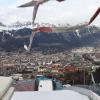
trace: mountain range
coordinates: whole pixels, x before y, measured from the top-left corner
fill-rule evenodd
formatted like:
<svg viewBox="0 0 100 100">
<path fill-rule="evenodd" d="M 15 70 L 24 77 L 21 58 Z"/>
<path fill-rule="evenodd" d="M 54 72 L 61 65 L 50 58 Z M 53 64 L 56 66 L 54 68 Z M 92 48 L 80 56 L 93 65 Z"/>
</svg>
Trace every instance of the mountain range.
<svg viewBox="0 0 100 100">
<path fill-rule="evenodd" d="M 65 26 L 58 26 L 47 24 L 37 25 L 39 26 L 48 26 L 52 27 L 55 31 L 51 33 L 36 33 L 36 36 L 35 34 L 34 39 L 32 45 L 33 49 L 35 47 L 53 47 L 51 46 L 58 47 L 62 47 L 66 49 L 69 49 L 77 47 L 90 46 L 95 46 L 99 45 L 100 41 L 100 28 L 95 26 L 87 26 L 80 24 L 81 25 L 71 26 L 66 24 Z M 9 51 L 23 49 L 25 43 L 27 46 L 29 43 L 29 38 L 32 31 L 32 27 L 31 22 L 22 23 L 18 22 L 14 24 L 7 26 L 0 22 L 0 50 L 4 50 Z"/>
</svg>

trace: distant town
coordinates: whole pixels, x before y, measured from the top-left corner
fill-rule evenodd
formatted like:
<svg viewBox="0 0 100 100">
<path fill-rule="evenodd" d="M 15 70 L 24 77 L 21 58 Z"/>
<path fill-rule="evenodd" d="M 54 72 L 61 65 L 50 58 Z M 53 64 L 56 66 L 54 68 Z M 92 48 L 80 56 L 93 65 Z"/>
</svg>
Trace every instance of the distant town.
<svg viewBox="0 0 100 100">
<path fill-rule="evenodd" d="M 11 76 L 16 80 L 22 80 L 31 79 L 35 77 L 36 75 L 41 74 L 46 75 L 50 77 L 54 77 L 61 81 L 64 84 L 85 84 L 92 84 L 93 82 L 91 79 L 91 73 L 95 74 L 94 75 L 95 80 L 98 84 L 100 81 L 100 79 L 98 75 L 100 70 L 100 49 L 99 47 L 81 47 L 83 48 L 73 49 L 70 51 L 59 52 L 52 54 L 49 53 L 49 51 L 45 51 L 45 55 L 38 51 L 32 51 L 31 53 L 23 52 L 19 52 L 15 53 L 11 52 L 0 52 L 0 75 L 5 76 Z"/>
</svg>

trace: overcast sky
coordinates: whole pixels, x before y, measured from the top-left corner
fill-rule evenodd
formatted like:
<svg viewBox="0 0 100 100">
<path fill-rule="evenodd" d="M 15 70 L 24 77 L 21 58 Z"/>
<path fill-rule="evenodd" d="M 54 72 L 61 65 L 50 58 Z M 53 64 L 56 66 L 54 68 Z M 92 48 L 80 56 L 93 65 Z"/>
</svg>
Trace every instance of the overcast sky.
<svg viewBox="0 0 100 100">
<path fill-rule="evenodd" d="M 36 21 L 34 22 L 39 23 L 43 23 L 60 24 L 68 24 L 66 23 L 73 25 L 75 25 L 81 23 L 88 22 L 90 18 L 96 10 L 100 5 L 100 0 L 67 0 L 63 2 L 60 3 L 54 0 L 50 0 L 50 1 L 40 6 L 38 11 Z M 13 23 L 17 21 L 22 21 L 20 22 L 27 21 L 32 21 L 32 13 L 33 9 L 32 7 L 28 8 L 18 8 L 16 7 L 20 5 L 21 4 L 28 2 L 26 1 L 31 1 L 29 0 L 0 0 L 0 21 L 7 24 Z M 100 14 L 93 23 L 94 24 L 99 25 L 100 27 Z"/>
</svg>

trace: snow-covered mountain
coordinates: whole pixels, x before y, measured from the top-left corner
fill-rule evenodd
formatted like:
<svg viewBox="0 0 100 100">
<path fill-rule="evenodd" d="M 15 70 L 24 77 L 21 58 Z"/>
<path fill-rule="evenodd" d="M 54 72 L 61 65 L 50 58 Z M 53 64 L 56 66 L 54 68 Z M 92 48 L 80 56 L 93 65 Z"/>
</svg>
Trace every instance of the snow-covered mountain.
<svg viewBox="0 0 100 100">
<path fill-rule="evenodd" d="M 34 38 L 33 44 L 32 44 L 33 46 L 52 45 L 58 45 L 58 44 L 62 45 L 66 45 L 68 47 L 66 48 L 71 48 L 79 46 L 84 46 L 84 45 L 88 46 L 89 45 L 94 46 L 99 44 L 100 42 L 100 28 L 99 28 L 95 26 L 88 26 L 88 27 L 84 25 L 80 25 L 72 26 L 69 27 L 69 25 L 63 26 L 58 25 L 58 26 L 42 23 L 41 25 L 37 24 L 36 23 L 36 27 L 39 26 L 49 26 L 54 28 L 52 29 L 56 30 L 52 33 L 37 33 Z M 0 47 L 5 49 L 9 49 L 14 48 L 11 50 L 19 48 L 23 48 L 24 47 L 24 43 L 29 44 L 29 37 L 32 31 L 32 23 L 30 22 L 26 22 L 22 23 L 20 22 L 16 22 L 16 23 L 9 25 L 5 25 L 1 23 L 0 24 Z"/>
</svg>

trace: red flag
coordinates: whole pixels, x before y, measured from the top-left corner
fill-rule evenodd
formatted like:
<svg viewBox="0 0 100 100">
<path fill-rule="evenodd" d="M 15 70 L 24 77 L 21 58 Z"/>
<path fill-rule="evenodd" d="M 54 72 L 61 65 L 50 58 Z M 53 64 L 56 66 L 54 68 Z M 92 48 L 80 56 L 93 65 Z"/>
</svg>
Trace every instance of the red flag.
<svg viewBox="0 0 100 100">
<path fill-rule="evenodd" d="M 34 27 L 33 32 L 44 32 L 48 33 L 53 31 L 52 28 L 48 27 L 37 27 L 39 28 L 35 28 Z"/>
<path fill-rule="evenodd" d="M 91 18 L 88 24 L 89 26 L 91 24 L 98 15 L 100 12 L 100 6 L 95 13 Z"/>
</svg>

